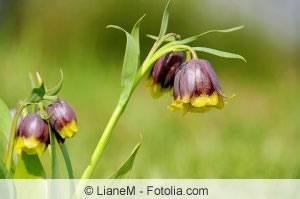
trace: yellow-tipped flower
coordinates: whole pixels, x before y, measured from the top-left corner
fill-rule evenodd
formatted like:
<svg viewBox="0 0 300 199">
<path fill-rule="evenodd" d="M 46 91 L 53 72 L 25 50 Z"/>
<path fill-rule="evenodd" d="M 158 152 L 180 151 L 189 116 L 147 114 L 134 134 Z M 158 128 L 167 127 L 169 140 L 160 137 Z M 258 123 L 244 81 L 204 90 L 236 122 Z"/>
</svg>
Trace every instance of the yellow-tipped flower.
<svg viewBox="0 0 300 199">
<path fill-rule="evenodd" d="M 150 91 L 151 95 L 155 98 L 159 97 L 167 91 L 171 89 L 173 85 L 175 73 L 177 69 L 181 64 L 183 59 L 183 53 L 181 52 L 171 52 L 173 53 L 168 53 L 159 58 L 153 67 L 150 73 L 148 80 L 148 86 L 150 87 Z"/>
<path fill-rule="evenodd" d="M 48 130 L 48 126 L 47 124 L 39 115 L 35 114 L 28 113 L 24 119 L 21 122 L 18 128 L 16 140 L 15 149 L 18 154 L 22 154 L 21 153 L 23 150 L 29 154 L 37 154 L 42 155 L 46 148 L 49 135 Z"/>
<path fill-rule="evenodd" d="M 211 108 L 215 108 L 222 109 L 224 106 L 223 99 L 224 95 L 221 88 L 216 75 L 213 69 L 208 61 L 199 59 L 193 59 L 183 64 L 178 69 L 176 73 L 174 81 L 173 94 L 173 103 L 168 107 L 172 110 L 176 110 L 181 108 L 185 111 L 196 112 L 205 112 L 211 110 Z"/>
<path fill-rule="evenodd" d="M 65 139 L 66 138 L 70 138 L 74 136 L 78 129 L 76 116 L 73 110 L 69 104 L 65 101 L 63 100 L 59 100 L 61 101 L 58 101 L 53 104 L 49 105 L 47 109 L 49 116 L 51 116 L 50 123 L 51 127 L 59 134 L 61 138 Z"/>
</svg>

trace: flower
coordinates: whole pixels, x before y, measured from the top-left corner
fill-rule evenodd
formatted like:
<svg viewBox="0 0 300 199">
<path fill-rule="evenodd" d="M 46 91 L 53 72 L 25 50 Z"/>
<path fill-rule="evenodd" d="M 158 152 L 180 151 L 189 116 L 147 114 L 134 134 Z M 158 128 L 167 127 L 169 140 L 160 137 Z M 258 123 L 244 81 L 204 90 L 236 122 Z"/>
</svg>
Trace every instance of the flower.
<svg viewBox="0 0 300 199">
<path fill-rule="evenodd" d="M 205 112 L 210 110 L 214 107 L 220 109 L 224 107 L 223 99 L 224 95 L 221 88 L 216 75 L 213 69 L 208 61 L 199 59 L 193 59 L 181 65 L 176 72 L 174 81 L 173 94 L 173 103 L 169 106 L 170 110 L 176 110 L 182 108 L 186 111 L 195 112 Z"/>
<path fill-rule="evenodd" d="M 151 71 L 149 75 L 148 82 L 148 86 L 150 87 L 150 91 L 151 95 L 155 98 L 157 98 L 164 94 L 164 93 L 172 88 L 174 80 L 175 73 L 177 69 L 181 64 L 183 59 L 183 53 L 181 52 L 172 52 L 164 55 L 157 60 Z"/>
<path fill-rule="evenodd" d="M 49 105 L 47 109 L 49 116 L 51 116 L 50 123 L 51 127 L 57 132 L 58 132 L 62 139 L 73 137 L 75 133 L 76 133 L 78 129 L 76 116 L 73 110 L 69 104 L 65 101 L 64 100 L 61 100 Z"/>
<path fill-rule="evenodd" d="M 29 154 L 37 154 L 42 155 L 46 148 L 49 135 L 48 126 L 46 122 L 38 115 L 36 114 L 28 113 L 22 121 L 21 121 L 17 131 L 17 134 L 15 147 L 17 154 L 21 154 L 22 150 L 23 150 Z"/>
</svg>

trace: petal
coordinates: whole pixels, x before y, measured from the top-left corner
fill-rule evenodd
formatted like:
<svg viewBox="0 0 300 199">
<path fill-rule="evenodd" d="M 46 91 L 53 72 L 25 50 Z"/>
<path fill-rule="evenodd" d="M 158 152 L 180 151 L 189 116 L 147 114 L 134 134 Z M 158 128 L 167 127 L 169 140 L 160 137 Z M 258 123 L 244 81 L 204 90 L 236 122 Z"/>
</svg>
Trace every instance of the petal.
<svg viewBox="0 0 300 199">
<path fill-rule="evenodd" d="M 214 107 L 220 109 L 224 108 L 223 97 L 216 92 L 215 92 L 211 95 L 202 95 L 195 97 L 191 99 L 191 103 L 189 104 L 193 105 L 191 106 L 197 109 L 198 108 L 205 108 L 205 109 L 209 108 L 209 110 Z M 208 110 L 206 110 L 201 110 L 198 112 L 204 112 Z"/>
<path fill-rule="evenodd" d="M 219 94 L 223 96 L 224 96 L 223 91 L 222 93 L 222 89 L 219 83 L 217 76 L 215 72 L 208 61 L 206 60 L 202 60 L 204 64 L 203 65 L 210 77 L 212 84 L 214 88 L 218 93 Z"/>
<path fill-rule="evenodd" d="M 60 130 L 58 132 L 62 138 L 69 138 L 73 137 L 78 130 L 78 128 L 77 124 L 75 120 L 72 121 L 72 122 L 66 125 Z"/>
<path fill-rule="evenodd" d="M 167 92 L 171 90 L 171 88 L 161 88 L 160 84 L 156 83 L 155 84 L 152 77 L 149 77 L 148 80 L 146 80 L 145 86 L 150 88 L 149 89 L 150 93 L 153 98 L 156 99 L 160 97 Z"/>
<path fill-rule="evenodd" d="M 180 86 L 180 94 L 181 98 L 186 100 L 187 103 L 191 97 L 194 95 L 195 91 L 196 84 L 195 77 L 195 73 L 193 67 L 192 68 L 190 64 L 187 64 L 183 69 L 180 80 L 179 84 Z"/>
<path fill-rule="evenodd" d="M 185 64 L 184 64 L 180 66 L 180 69 L 179 67 L 175 74 L 175 76 L 173 88 L 173 98 L 176 99 L 179 97 L 181 97 L 180 94 L 180 81 L 181 77 L 182 69 L 183 68 Z"/>
<path fill-rule="evenodd" d="M 15 146 L 16 153 L 20 155 L 21 154 L 23 150 L 28 154 L 32 155 L 35 154 L 42 155 L 44 152 L 47 146 L 45 143 L 42 143 L 40 142 L 32 136 L 27 138 L 23 137 L 18 137 Z"/>
</svg>

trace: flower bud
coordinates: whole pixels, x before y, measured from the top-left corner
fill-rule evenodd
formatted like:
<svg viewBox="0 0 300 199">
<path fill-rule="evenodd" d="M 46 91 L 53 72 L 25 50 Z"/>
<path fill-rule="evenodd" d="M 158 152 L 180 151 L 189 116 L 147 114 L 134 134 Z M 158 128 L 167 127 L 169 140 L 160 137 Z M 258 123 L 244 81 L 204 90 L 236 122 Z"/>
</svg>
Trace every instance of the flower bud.
<svg viewBox="0 0 300 199">
<path fill-rule="evenodd" d="M 21 154 L 22 150 L 23 150 L 29 154 L 37 154 L 42 155 L 46 148 L 49 135 L 48 126 L 47 124 L 39 115 L 35 114 L 28 113 L 25 117 L 20 123 L 19 127 L 17 131 L 16 143 L 15 147 L 17 154 Z"/>
<path fill-rule="evenodd" d="M 183 59 L 183 53 L 181 52 L 172 52 L 166 54 L 159 58 L 153 67 L 150 73 L 148 81 L 150 88 L 151 95 L 155 98 L 159 97 L 165 92 L 172 88 L 174 80 L 175 73 L 177 69 L 181 64 Z"/>
<path fill-rule="evenodd" d="M 195 112 L 205 112 L 210 110 L 214 107 L 220 109 L 224 107 L 223 99 L 224 95 L 223 94 L 216 75 L 213 69 L 208 61 L 199 59 L 193 59 L 183 64 L 177 69 L 174 81 L 173 94 L 173 102 L 170 106 L 171 111 L 182 108 L 186 111 Z"/>
<path fill-rule="evenodd" d="M 51 116 L 50 122 L 51 126 L 55 131 L 59 133 L 59 134 L 63 139 L 73 137 L 75 133 L 76 133 L 78 129 L 76 116 L 73 110 L 69 104 L 63 100 L 61 100 L 54 103 L 55 104 L 50 104 L 47 109 L 49 116 Z"/>
</svg>

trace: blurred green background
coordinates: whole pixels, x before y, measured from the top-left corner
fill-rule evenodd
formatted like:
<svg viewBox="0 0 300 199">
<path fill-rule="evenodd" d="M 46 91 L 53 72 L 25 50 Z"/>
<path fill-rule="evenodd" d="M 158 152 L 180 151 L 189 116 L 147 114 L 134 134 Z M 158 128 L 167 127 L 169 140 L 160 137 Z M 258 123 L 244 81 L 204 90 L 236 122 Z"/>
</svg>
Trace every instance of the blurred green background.
<svg viewBox="0 0 300 199">
<path fill-rule="evenodd" d="M 213 34 L 204 37 L 193 44 L 241 54 L 248 60 L 247 64 L 237 60 L 230 60 L 199 53 L 199 57 L 208 59 L 215 69 L 225 93 L 229 95 L 236 93 L 237 97 L 229 102 L 223 111 L 214 110 L 205 114 L 188 114 L 182 118 L 181 113 L 168 111 L 167 106 L 171 101 L 171 97 L 167 95 L 157 100 L 152 99 L 142 82 L 137 89 L 117 126 L 92 178 L 107 178 L 126 160 L 134 146 L 143 134 L 142 146 L 136 159 L 132 178 L 300 178 L 300 105 L 299 55 L 300 51 L 300 3 L 295 0 L 282 1 L 236 0 L 221 1 L 215 0 L 173 0 L 168 32 L 175 32 L 185 37 L 197 34 L 207 30 L 228 28 L 244 24 L 246 28 L 237 32 L 225 34 Z M 106 1 L 88 0 L 42 1 L 0 0 L 0 97 L 12 108 L 29 94 L 30 90 L 29 72 L 39 71 L 47 85 L 54 86 L 59 79 L 59 68 L 63 69 L 65 76 L 61 97 L 67 100 L 76 111 L 80 129 L 78 135 L 67 141 L 76 177 L 80 177 L 117 102 L 120 89 L 120 75 L 125 45 L 125 38 L 122 32 L 105 28 L 110 24 L 119 25 L 128 30 L 142 14 L 148 13 L 142 25 L 141 36 L 142 59 L 146 55 L 153 42 L 144 34 L 158 34 L 161 18 L 166 1 L 158 0 L 114 0 Z"/>
</svg>

